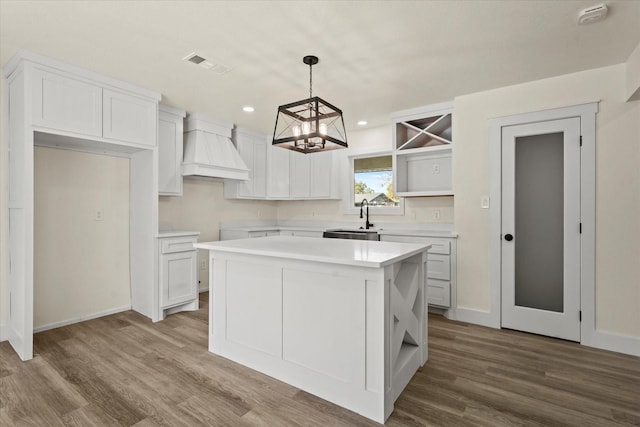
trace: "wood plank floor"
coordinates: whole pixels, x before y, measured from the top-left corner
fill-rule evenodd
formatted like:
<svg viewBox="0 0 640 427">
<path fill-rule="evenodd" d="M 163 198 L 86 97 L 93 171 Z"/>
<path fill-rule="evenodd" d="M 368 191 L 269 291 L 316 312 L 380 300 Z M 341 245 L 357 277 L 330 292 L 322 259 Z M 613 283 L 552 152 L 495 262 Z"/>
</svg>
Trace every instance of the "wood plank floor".
<svg viewBox="0 0 640 427">
<path fill-rule="evenodd" d="M 198 426 L 372 426 L 377 424 L 302 391 L 207 352 L 207 296 L 203 293 L 200 311 L 174 314 L 156 325 L 137 313 L 129 311 L 36 334 L 34 338 L 35 359 L 21 363 L 7 342 L 0 343 L 0 426 L 26 425 L 43 426 Z M 447 320 L 440 316 L 429 315 L 429 362 L 415 376 L 397 401 L 395 411 L 386 424 L 392 426 L 587 426 L 640 425 L 640 358 L 587 348 L 574 343 L 512 331 L 491 329 Z"/>
</svg>

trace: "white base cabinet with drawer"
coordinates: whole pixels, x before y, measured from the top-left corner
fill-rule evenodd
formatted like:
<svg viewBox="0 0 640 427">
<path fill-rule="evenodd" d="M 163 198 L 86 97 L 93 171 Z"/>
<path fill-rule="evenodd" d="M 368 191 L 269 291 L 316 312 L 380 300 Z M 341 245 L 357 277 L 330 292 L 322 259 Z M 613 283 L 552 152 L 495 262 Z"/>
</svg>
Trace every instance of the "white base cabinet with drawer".
<svg viewBox="0 0 640 427">
<path fill-rule="evenodd" d="M 198 240 L 199 233 L 185 232 L 183 233 L 167 233 L 158 237 L 157 250 L 159 258 L 159 318 L 153 321 L 163 320 L 167 315 L 181 311 L 191 311 L 199 309 L 197 266 L 197 251 L 193 246 Z"/>
<path fill-rule="evenodd" d="M 428 253 L 427 268 L 427 281 L 426 301 L 429 306 L 446 309 L 455 309 L 456 305 L 456 239 L 453 237 L 429 237 L 385 234 L 380 234 L 380 240 L 385 241 L 415 243 L 423 243 L 433 245 Z"/>
</svg>

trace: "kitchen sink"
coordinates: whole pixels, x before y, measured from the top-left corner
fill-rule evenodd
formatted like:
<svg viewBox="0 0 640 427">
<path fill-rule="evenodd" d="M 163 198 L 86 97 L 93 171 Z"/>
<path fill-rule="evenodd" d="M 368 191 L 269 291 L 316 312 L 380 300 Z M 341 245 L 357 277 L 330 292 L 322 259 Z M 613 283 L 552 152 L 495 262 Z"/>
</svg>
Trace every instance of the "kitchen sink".
<svg viewBox="0 0 640 427">
<path fill-rule="evenodd" d="M 376 230 L 369 230 L 361 229 L 363 230 L 345 229 L 336 229 L 332 230 L 327 230 L 323 233 L 323 237 L 328 238 L 352 239 L 359 240 L 368 240 L 379 241 L 379 236 Z"/>
</svg>

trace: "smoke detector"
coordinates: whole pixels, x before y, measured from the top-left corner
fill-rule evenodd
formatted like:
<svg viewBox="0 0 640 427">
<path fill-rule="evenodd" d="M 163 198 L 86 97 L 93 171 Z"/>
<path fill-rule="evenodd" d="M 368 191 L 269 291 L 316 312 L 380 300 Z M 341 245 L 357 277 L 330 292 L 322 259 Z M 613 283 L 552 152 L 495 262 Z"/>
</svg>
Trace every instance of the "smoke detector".
<svg viewBox="0 0 640 427">
<path fill-rule="evenodd" d="M 210 70 L 219 75 L 225 74 L 231 70 L 231 68 L 223 64 L 213 62 L 208 60 L 194 52 L 193 52 L 183 58 L 184 61 L 187 61 L 200 66 L 201 67 Z"/>
<path fill-rule="evenodd" d="M 583 10 L 579 13 L 578 20 L 578 24 L 588 24 L 605 18 L 607 14 L 608 10 L 607 5 L 601 4 Z"/>
</svg>

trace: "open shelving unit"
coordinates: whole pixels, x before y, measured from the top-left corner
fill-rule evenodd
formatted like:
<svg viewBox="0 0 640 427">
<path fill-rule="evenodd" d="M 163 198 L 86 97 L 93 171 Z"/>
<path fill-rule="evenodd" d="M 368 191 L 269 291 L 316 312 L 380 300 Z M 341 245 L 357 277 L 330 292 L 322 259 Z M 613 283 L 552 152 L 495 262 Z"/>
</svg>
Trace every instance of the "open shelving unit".
<svg viewBox="0 0 640 427">
<path fill-rule="evenodd" d="M 430 196 L 453 195 L 452 182 L 452 164 L 453 144 L 452 103 L 445 103 L 396 112 L 392 115 L 393 123 L 393 161 L 395 194 L 402 197 Z"/>
</svg>

